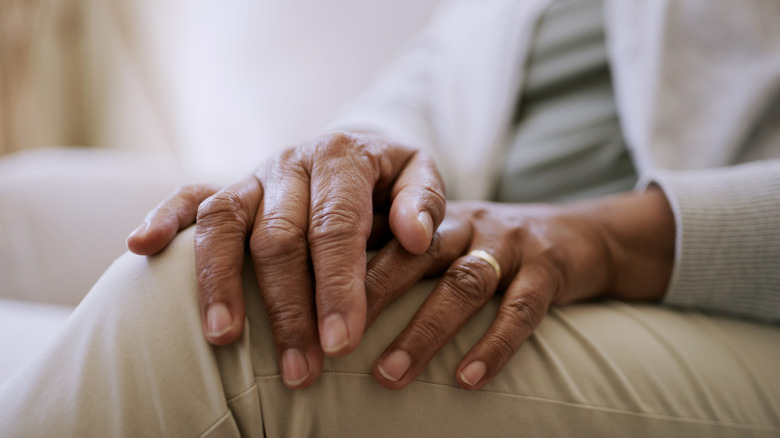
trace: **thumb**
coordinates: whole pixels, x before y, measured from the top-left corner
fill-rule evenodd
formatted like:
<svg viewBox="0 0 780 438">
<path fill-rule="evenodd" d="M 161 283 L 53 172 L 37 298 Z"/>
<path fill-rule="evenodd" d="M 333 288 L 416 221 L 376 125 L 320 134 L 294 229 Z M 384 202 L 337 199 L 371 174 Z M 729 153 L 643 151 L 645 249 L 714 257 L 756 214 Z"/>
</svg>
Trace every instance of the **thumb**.
<svg viewBox="0 0 780 438">
<path fill-rule="evenodd" d="M 444 218 L 446 207 L 445 190 L 443 181 L 431 157 L 425 152 L 419 151 L 414 154 L 400 174 L 393 189 L 393 197 L 389 219 L 390 228 L 397 239 L 406 250 L 414 254 L 422 254 L 428 249 L 433 234 Z"/>
</svg>

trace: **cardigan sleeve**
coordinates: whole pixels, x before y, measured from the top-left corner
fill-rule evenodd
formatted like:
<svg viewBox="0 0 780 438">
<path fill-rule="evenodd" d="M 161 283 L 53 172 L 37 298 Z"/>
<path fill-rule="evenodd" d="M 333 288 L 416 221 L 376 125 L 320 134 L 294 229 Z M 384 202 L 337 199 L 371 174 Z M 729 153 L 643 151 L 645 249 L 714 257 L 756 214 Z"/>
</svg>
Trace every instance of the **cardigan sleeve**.
<svg viewBox="0 0 780 438">
<path fill-rule="evenodd" d="M 646 175 L 643 185 L 656 184 L 664 191 L 674 212 L 676 221 L 676 249 L 674 270 L 664 301 L 671 306 L 689 307 L 776 322 L 780 321 L 780 160 L 765 160 L 729 167 L 700 170 L 671 171 L 659 170 Z"/>
</svg>

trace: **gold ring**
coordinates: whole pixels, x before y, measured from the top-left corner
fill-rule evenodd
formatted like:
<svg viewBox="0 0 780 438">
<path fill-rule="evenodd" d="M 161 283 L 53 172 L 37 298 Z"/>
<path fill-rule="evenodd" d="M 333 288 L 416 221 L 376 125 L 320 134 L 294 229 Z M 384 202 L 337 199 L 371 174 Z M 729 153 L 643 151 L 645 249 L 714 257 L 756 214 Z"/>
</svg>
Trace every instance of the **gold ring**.
<svg viewBox="0 0 780 438">
<path fill-rule="evenodd" d="M 501 270 L 500 266 L 498 262 L 492 255 L 487 252 L 483 250 L 476 249 L 469 252 L 468 255 L 476 257 L 481 259 L 485 261 L 492 266 L 499 280 L 501 279 Z"/>
</svg>

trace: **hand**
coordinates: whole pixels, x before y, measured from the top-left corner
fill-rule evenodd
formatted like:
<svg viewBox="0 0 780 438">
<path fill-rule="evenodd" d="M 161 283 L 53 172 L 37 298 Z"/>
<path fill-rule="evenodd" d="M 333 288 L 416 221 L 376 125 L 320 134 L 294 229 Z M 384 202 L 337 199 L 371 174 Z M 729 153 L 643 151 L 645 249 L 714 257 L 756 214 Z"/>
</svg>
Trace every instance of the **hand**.
<svg viewBox="0 0 780 438">
<path fill-rule="evenodd" d="M 337 133 L 320 137 L 309 143 L 284 151 L 244 180 L 222 189 L 208 186 L 190 186 L 181 188 L 148 215 L 144 223 L 127 239 L 130 250 L 139 254 L 154 254 L 163 249 L 179 230 L 196 221 L 195 252 L 204 334 L 213 345 L 225 345 L 234 342 L 242 332 L 245 314 L 241 275 L 247 239 L 259 287 L 268 312 L 284 381 L 289 387 L 298 388 L 312 384 L 320 373 L 325 353 L 332 356 L 344 356 L 358 345 L 365 327 L 366 301 L 364 284 L 366 264 L 366 243 L 372 232 L 374 213 L 390 215 L 385 221 L 401 246 L 414 255 L 425 252 L 437 227 L 444 217 L 445 203 L 443 183 L 430 157 L 419 150 L 375 136 Z"/>
<path fill-rule="evenodd" d="M 449 204 L 446 218 L 435 234 L 429 250 L 421 255 L 410 254 L 397 243 L 390 243 L 371 260 L 367 269 L 368 321 L 372 322 L 384 307 L 406 291 L 423 275 L 444 275 L 404 330 L 379 357 L 374 366 L 374 378 L 388 389 L 401 389 L 418 377 L 433 357 L 497 291 L 504 291 L 504 295 L 495 319 L 484 335 L 462 359 L 456 370 L 456 379 L 461 388 L 479 389 L 493 379 L 538 325 L 551 305 L 557 305 L 607 294 L 624 299 L 661 299 L 672 271 L 674 248 L 674 219 L 665 197 L 659 189 L 651 189 L 642 194 L 631 194 L 567 206 L 507 204 L 476 202 Z M 480 257 L 468 254 L 473 250 L 485 250 L 490 256 Z M 498 270 L 491 264 L 490 255 L 498 262 Z"/>
</svg>

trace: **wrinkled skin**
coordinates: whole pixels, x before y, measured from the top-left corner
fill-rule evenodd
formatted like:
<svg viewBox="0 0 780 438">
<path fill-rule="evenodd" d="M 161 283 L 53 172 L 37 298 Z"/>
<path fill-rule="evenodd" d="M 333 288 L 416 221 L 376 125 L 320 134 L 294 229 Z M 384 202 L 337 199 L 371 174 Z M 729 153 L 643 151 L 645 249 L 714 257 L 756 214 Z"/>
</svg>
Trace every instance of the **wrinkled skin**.
<svg viewBox="0 0 780 438">
<path fill-rule="evenodd" d="M 541 321 L 550 306 L 606 295 L 627 299 L 655 300 L 661 298 L 671 271 L 673 252 L 673 222 L 666 223 L 667 242 L 631 248 L 635 240 L 626 238 L 626 223 L 615 227 L 605 215 L 616 214 L 625 219 L 639 219 L 647 207 L 647 198 L 665 202 L 659 190 L 640 195 L 630 194 L 598 201 L 564 206 L 511 204 L 481 202 L 449 203 L 446 218 L 434 236 L 429 250 L 421 255 L 410 254 L 396 241 L 390 242 L 369 263 L 366 282 L 368 297 L 368 321 L 372 323 L 385 306 L 405 292 L 422 276 L 442 275 L 441 279 L 404 330 L 379 357 L 374 366 L 374 378 L 389 390 L 403 388 L 417 378 L 433 357 L 498 291 L 503 292 L 501 303 L 492 325 L 461 361 L 456 370 L 456 379 L 463 388 L 478 389 L 494 378 Z M 501 267 L 501 278 L 489 262 L 468 253 L 475 249 L 485 250 L 493 256 Z"/>
<path fill-rule="evenodd" d="M 504 294 L 495 322 L 455 369 L 456 380 L 465 389 L 478 389 L 491 381 L 540 322 L 550 306 L 607 294 L 622 299 L 658 300 L 662 297 L 672 271 L 675 232 L 673 216 L 663 193 L 657 188 L 569 205 L 532 205 L 477 202 L 449 203 L 445 220 L 444 185 L 431 159 L 424 152 L 375 136 L 335 133 L 283 152 L 242 181 L 224 188 L 208 186 L 183 186 L 147 216 L 146 221 L 128 239 L 128 248 L 139 254 L 156 254 L 170 242 L 178 231 L 196 221 L 196 260 L 204 334 L 213 345 L 231 344 L 241 334 L 245 312 L 240 274 L 247 242 L 271 324 L 284 384 L 295 389 L 313 384 L 321 371 L 324 355 L 343 356 L 356 348 L 366 327 L 392 302 L 423 276 L 443 275 L 438 284 L 410 322 L 374 364 L 374 378 L 387 389 L 402 389 L 419 375 L 431 359 L 498 291 Z M 489 263 L 468 253 L 475 248 L 491 253 L 501 267 L 501 278 Z M 366 247 L 376 243 L 383 249 L 366 265 Z"/>
<path fill-rule="evenodd" d="M 418 254 L 426 252 L 433 233 L 445 214 L 444 186 L 431 158 L 419 150 L 375 136 L 339 133 L 319 137 L 308 143 L 284 151 L 243 180 L 224 188 L 200 185 L 182 187 L 150 213 L 143 224 L 128 238 L 128 249 L 139 254 L 155 254 L 164 248 L 180 229 L 196 223 L 195 252 L 204 334 L 213 345 L 227 345 L 237 340 L 243 329 L 245 310 L 240 276 L 247 239 L 258 282 L 269 315 L 285 384 L 294 388 L 307 386 L 315 381 L 322 367 L 324 355 L 343 356 L 356 348 L 364 331 L 366 311 L 365 291 L 366 243 L 371 236 L 375 217 L 388 217 L 379 221 L 375 236 L 384 235 L 387 227 L 407 251 Z"/>
</svg>

